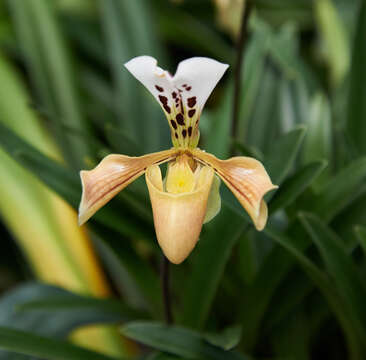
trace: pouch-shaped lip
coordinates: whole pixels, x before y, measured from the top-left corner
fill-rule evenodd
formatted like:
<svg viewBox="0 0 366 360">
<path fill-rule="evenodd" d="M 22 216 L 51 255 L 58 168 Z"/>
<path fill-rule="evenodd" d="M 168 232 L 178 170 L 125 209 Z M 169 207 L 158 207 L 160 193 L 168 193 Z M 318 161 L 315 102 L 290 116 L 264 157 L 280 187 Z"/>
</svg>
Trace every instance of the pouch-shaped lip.
<svg viewBox="0 0 366 360">
<path fill-rule="evenodd" d="M 213 180 L 214 172 L 212 168 L 205 166 L 201 168 L 197 178 L 197 185 L 193 191 L 184 193 L 174 194 L 164 191 L 162 177 L 159 166 L 153 165 L 148 168 L 145 175 L 146 181 L 148 187 L 153 211 L 154 223 L 158 241 L 165 255 L 172 263 L 179 264 L 188 256 L 195 246 L 198 240 L 202 227 L 206 212 L 208 198 Z"/>
</svg>

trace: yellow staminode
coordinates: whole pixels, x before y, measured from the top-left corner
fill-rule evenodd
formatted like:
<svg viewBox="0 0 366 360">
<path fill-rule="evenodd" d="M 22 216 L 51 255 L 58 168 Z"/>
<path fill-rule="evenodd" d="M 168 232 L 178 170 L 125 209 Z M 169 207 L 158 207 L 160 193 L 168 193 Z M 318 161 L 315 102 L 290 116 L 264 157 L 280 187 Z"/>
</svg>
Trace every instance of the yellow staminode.
<svg viewBox="0 0 366 360">
<path fill-rule="evenodd" d="M 177 194 L 189 192 L 193 191 L 195 186 L 195 177 L 193 172 L 188 162 L 187 156 L 183 155 L 173 164 L 169 165 L 167 178 L 166 181 L 166 191 L 173 194 Z"/>
</svg>

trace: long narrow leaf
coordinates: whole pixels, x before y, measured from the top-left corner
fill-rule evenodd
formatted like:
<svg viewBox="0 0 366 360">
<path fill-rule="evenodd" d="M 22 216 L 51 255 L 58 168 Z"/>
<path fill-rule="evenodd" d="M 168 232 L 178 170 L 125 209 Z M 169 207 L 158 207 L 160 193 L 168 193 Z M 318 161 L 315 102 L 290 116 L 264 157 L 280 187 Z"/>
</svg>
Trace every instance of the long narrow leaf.
<svg viewBox="0 0 366 360">
<path fill-rule="evenodd" d="M 305 134 L 305 126 L 298 126 L 298 127 L 284 135 L 274 143 L 268 156 L 266 157 L 264 162 L 267 170 L 270 175 L 272 180 L 274 184 L 280 184 L 285 178 L 289 172 L 294 162 Z"/>
<path fill-rule="evenodd" d="M 272 231 L 266 230 L 267 234 L 293 255 L 293 256 L 299 263 L 307 274 L 312 280 L 323 294 L 332 308 L 347 337 L 347 339 L 352 355 L 356 359 L 362 359 L 363 348 L 365 343 L 363 329 L 360 329 L 357 319 L 349 319 L 350 312 L 344 310 L 345 303 L 340 293 L 336 291 L 332 283 L 326 275 L 326 274 L 319 269 L 306 257 L 293 246 L 293 241 L 285 236 Z"/>
<path fill-rule="evenodd" d="M 364 100 L 366 97 L 366 88 L 364 85 L 366 82 L 366 73 L 364 70 L 364 65 L 366 61 L 366 43 L 364 40 L 366 36 L 366 2 L 362 0 L 360 10 L 358 13 L 358 17 L 353 46 L 351 70 L 351 80 L 348 98 L 348 108 L 347 127 L 348 133 L 357 151 L 361 154 L 366 154 L 366 143 L 363 135 L 366 133 L 366 122 L 362 120 L 366 118 L 366 103 Z"/>
<path fill-rule="evenodd" d="M 88 127 L 81 112 L 80 105 L 77 99 L 77 92 L 74 84 L 71 66 L 64 41 L 57 23 L 53 6 L 50 2 L 42 0 L 31 0 L 27 2 L 15 2 L 12 7 L 18 25 L 21 42 L 25 51 L 25 57 L 30 59 L 31 66 L 29 70 L 34 71 L 33 78 L 37 79 L 40 93 L 48 109 L 53 115 L 52 119 L 58 119 L 52 122 L 57 134 L 57 138 L 68 160 L 77 167 L 82 167 L 84 157 L 90 155 L 90 151 L 86 143 L 80 138 L 75 137 L 62 131 L 61 122 L 72 128 L 87 131 Z M 27 17 L 29 33 L 23 29 L 21 19 Z M 35 48 L 31 48 L 34 44 Z"/>
<path fill-rule="evenodd" d="M 317 214 L 326 221 L 330 221 L 333 217 L 342 211 L 357 195 L 361 185 L 366 177 L 366 157 L 362 157 L 354 161 L 332 178 L 325 184 L 321 188 L 312 205 L 311 211 Z"/>
<path fill-rule="evenodd" d="M 226 265 L 230 257 L 232 250 L 240 235 L 247 223 L 243 219 L 232 210 L 224 205 L 219 215 L 209 224 L 202 235 L 194 255 L 194 264 L 184 294 L 184 307 L 182 315 L 182 322 L 186 325 L 193 327 L 202 327 L 209 313 L 210 308 Z M 230 228 L 226 225 L 230 223 Z"/>
<path fill-rule="evenodd" d="M 343 242 L 323 223 L 319 219 L 313 215 L 303 213 L 300 218 L 303 225 L 320 252 L 329 272 L 333 279 L 339 293 L 343 298 L 353 322 L 358 325 L 361 338 L 364 344 L 366 343 L 366 314 L 365 307 L 363 306 L 366 295 L 365 287 L 360 278 L 360 274 L 351 259 L 347 253 Z"/>
<path fill-rule="evenodd" d="M 128 337 L 144 344 L 160 350 L 190 359 L 234 360 L 249 360 L 249 357 L 230 351 L 225 351 L 206 342 L 200 334 L 191 330 L 179 327 L 169 327 L 159 323 L 136 322 L 125 325 L 121 329 L 122 333 Z"/>
<path fill-rule="evenodd" d="M 293 202 L 305 189 L 313 183 L 313 182 L 326 167 L 328 163 L 325 161 L 316 161 L 312 163 L 297 171 L 293 176 L 286 180 L 276 193 L 270 203 L 270 210 L 272 213 L 287 206 Z"/>
<path fill-rule="evenodd" d="M 20 354 L 32 355 L 51 360 L 78 360 L 82 359 L 97 360 L 109 360 L 116 359 L 111 357 L 79 347 L 67 342 L 47 338 L 32 334 L 32 333 L 8 328 L 0 327 L 0 349 L 2 349 Z"/>
</svg>

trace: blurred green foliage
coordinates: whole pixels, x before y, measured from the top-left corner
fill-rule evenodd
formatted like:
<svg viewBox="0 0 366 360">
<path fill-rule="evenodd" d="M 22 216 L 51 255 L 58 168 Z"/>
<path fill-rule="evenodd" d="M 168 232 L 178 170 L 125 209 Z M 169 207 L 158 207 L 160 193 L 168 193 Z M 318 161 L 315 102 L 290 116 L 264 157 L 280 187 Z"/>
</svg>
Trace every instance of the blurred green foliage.
<svg viewBox="0 0 366 360">
<path fill-rule="evenodd" d="M 231 128 L 236 29 L 221 28 L 217 17 L 229 16 L 211 0 L 73 0 L 8 0 L 0 3 L 0 34 L 1 54 L 20 74 L 25 87 L 31 94 L 32 102 L 28 104 L 59 148 L 63 161 L 58 161 L 26 141 L 9 127 L 6 110 L 0 109 L 0 145 L 11 157 L 76 209 L 82 193 L 77 170 L 94 167 L 106 154 L 113 152 L 135 155 L 167 148 L 170 141 L 166 120 L 151 96 L 123 67 L 123 63 L 136 55 L 151 55 L 172 72 L 179 61 L 190 56 L 209 56 L 232 66 L 211 97 L 201 119 L 202 147 L 222 158 L 234 153 L 254 157 L 262 161 L 279 190 L 268 197 L 270 221 L 263 233 L 255 231 L 243 210 L 228 190 L 222 188 L 222 211 L 215 219 L 204 227 L 197 247 L 183 265 L 172 267 L 172 297 L 176 326 L 169 328 L 162 324 L 163 309 L 159 276 L 160 250 L 156 243 L 147 191 L 142 179 L 131 185 L 91 220 L 88 227 L 115 291 L 115 299 L 104 300 L 78 296 L 50 286 L 28 283 L 4 295 L 0 303 L 0 359 L 46 358 L 51 359 L 105 359 L 109 357 L 70 344 L 64 339 L 73 328 L 92 323 L 123 323 L 120 334 L 149 347 L 141 347 L 140 359 L 342 359 L 363 360 L 366 352 L 366 139 L 366 0 L 254 0 L 249 25 L 249 38 L 245 48 L 238 130 L 232 139 Z M 9 238 L 3 235 L 0 275 L 24 281 L 32 277 L 17 265 L 20 259 L 9 260 Z M 7 92 L 0 72 L 0 92 Z"/>
</svg>

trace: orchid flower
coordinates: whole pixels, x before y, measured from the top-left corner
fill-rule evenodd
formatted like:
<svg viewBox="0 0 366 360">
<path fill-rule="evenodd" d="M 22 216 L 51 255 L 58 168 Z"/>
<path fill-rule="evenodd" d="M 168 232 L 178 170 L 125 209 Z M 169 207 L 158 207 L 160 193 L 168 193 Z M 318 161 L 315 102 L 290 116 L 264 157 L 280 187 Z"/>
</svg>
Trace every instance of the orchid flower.
<svg viewBox="0 0 366 360">
<path fill-rule="evenodd" d="M 179 264 L 187 257 L 196 245 L 204 222 L 211 220 L 219 211 L 221 206 L 218 175 L 233 193 L 250 216 L 257 230 L 263 230 L 267 220 L 267 206 L 262 197 L 269 191 L 275 188 L 262 164 L 251 157 L 234 157 L 227 160 L 221 160 L 197 147 L 199 140 L 199 121 L 201 113 L 207 99 L 229 66 L 212 59 L 201 57 L 195 57 L 180 62 L 174 76 L 157 66 L 157 60 L 148 56 L 141 56 L 132 59 L 124 65 L 150 92 L 160 104 L 169 123 L 173 147 L 167 150 L 136 157 L 121 155 L 108 155 L 93 170 L 80 172 L 83 190 L 79 211 L 79 223 L 83 224 L 99 209 L 134 180 L 144 173 L 150 197 L 157 239 L 165 255 L 172 263 Z M 164 180 L 159 165 L 168 161 L 167 173 Z"/>
</svg>

